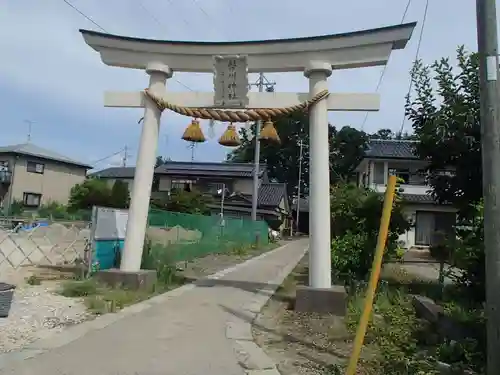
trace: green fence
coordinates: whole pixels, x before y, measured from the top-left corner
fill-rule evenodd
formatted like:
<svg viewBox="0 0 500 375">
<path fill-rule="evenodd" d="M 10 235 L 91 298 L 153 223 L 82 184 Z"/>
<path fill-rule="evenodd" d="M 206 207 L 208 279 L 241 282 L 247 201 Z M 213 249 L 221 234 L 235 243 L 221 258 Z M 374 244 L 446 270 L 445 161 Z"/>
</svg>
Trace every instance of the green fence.
<svg viewBox="0 0 500 375">
<path fill-rule="evenodd" d="M 224 218 L 222 222 L 219 216 L 207 216 L 172 212 L 157 210 L 151 210 L 149 214 L 147 237 L 151 244 L 153 249 L 167 248 L 173 261 L 186 261 L 213 253 L 218 253 L 236 250 L 253 245 L 258 240 L 260 245 L 266 245 L 268 241 L 268 224 L 264 221 L 253 221 L 249 219 Z"/>
</svg>

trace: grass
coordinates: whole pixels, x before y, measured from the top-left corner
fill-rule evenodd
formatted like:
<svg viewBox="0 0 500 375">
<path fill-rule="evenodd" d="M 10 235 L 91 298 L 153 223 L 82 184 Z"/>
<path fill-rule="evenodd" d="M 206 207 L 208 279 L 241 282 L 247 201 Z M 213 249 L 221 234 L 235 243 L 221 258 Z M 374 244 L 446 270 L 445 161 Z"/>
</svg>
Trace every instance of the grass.
<svg viewBox="0 0 500 375">
<path fill-rule="evenodd" d="M 161 283 L 156 283 L 151 290 L 133 290 L 116 287 L 112 287 L 102 284 L 91 278 L 84 280 L 72 280 L 62 283 L 59 293 L 65 297 L 78 298 L 83 298 L 84 303 L 90 312 L 99 315 L 117 312 L 125 307 L 148 299 L 155 295 L 163 293 L 174 288 L 180 284 L 172 283 L 168 285 Z"/>
<path fill-rule="evenodd" d="M 148 299 L 156 295 L 166 292 L 179 286 L 188 281 L 178 274 L 176 264 L 172 260 L 171 254 L 148 244 L 143 252 L 142 267 L 144 269 L 155 270 L 157 274 L 157 282 L 151 290 L 132 290 L 121 287 L 112 287 L 99 283 L 93 278 L 81 280 L 70 280 L 62 283 L 59 293 L 64 296 L 74 298 L 83 298 L 84 303 L 91 312 L 99 315 L 117 312 L 125 307 Z M 278 246 L 278 244 L 271 243 L 264 246 L 236 246 L 227 253 L 242 257 L 268 251 Z M 38 281 L 29 279 L 27 283 Z"/>
</svg>

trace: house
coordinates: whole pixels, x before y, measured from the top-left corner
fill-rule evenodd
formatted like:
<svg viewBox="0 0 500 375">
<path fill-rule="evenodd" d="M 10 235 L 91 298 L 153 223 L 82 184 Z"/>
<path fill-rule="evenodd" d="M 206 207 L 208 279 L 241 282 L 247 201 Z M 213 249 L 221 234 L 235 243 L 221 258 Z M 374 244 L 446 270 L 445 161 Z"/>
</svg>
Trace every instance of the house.
<svg viewBox="0 0 500 375">
<path fill-rule="evenodd" d="M 0 206 L 7 212 L 13 202 L 21 200 L 26 208 L 36 208 L 43 204 L 51 202 L 67 203 L 69 198 L 71 188 L 85 180 L 87 171 L 93 167 L 30 143 L 0 147 Z"/>
<path fill-rule="evenodd" d="M 249 163 L 182 162 L 174 161 L 169 161 L 155 169 L 155 177 L 156 183 L 153 189 L 152 196 L 156 197 L 165 196 L 174 190 L 188 190 L 195 189 L 213 197 L 215 202 L 209 206 L 214 215 L 223 211 L 225 217 L 239 217 L 250 218 L 252 209 L 253 175 L 254 165 Z M 289 228 L 291 218 L 285 184 L 270 182 L 267 173 L 266 165 L 260 165 L 259 180 L 258 208 L 257 213 L 258 218 L 266 220 L 271 226 L 277 229 Z M 127 182 L 131 192 L 133 188 L 133 181 L 135 169 L 131 167 L 112 167 L 90 174 L 93 176 L 108 180 L 111 186 L 118 179 Z"/>
<path fill-rule="evenodd" d="M 404 211 L 411 224 L 411 229 L 406 233 L 400 236 L 400 240 L 404 242 L 406 248 L 432 245 L 436 232 L 452 233 L 456 220 L 456 210 L 450 205 L 438 204 L 429 193 L 431 189 L 426 183 L 424 170 L 427 165 L 426 161 L 420 160 L 414 151 L 415 141 L 401 140 L 370 140 L 363 159 L 356 169 L 358 184 L 371 188 L 380 193 L 385 192 L 388 176 L 394 174 L 403 181 L 401 184 L 402 194 L 406 202 Z"/>
</svg>

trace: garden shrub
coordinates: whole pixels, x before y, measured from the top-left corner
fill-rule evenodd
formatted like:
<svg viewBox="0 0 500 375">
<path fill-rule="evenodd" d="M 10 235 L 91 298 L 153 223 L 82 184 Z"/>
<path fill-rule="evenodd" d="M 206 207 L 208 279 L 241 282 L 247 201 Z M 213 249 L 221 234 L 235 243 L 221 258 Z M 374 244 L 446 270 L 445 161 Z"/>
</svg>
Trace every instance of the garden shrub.
<svg viewBox="0 0 500 375">
<path fill-rule="evenodd" d="M 366 280 L 369 274 L 376 246 L 384 199 L 381 194 L 350 184 L 340 184 L 332 187 L 331 198 L 331 212 L 332 218 L 331 222 L 332 244 L 332 268 L 334 278 L 350 284 L 356 280 Z M 384 257 L 384 259 L 397 258 L 398 244 L 399 235 L 409 229 L 409 224 L 402 212 L 402 199 L 397 193 L 394 204 Z"/>
</svg>

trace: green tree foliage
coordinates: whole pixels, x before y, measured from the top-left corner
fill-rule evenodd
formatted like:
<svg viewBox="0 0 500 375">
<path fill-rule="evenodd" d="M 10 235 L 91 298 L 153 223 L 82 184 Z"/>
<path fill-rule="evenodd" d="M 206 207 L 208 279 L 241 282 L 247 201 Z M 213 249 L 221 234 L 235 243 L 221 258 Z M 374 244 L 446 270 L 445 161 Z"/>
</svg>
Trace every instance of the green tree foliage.
<svg viewBox="0 0 500 375">
<path fill-rule="evenodd" d="M 68 210 L 74 211 L 84 209 L 90 209 L 94 206 L 108 206 L 110 199 L 110 195 L 111 191 L 106 181 L 96 178 L 88 178 L 83 183 L 73 186 L 70 192 L 70 196 L 68 204 Z"/>
<path fill-rule="evenodd" d="M 370 272 L 376 245 L 383 205 L 383 195 L 351 184 L 339 183 L 332 187 L 331 196 L 331 212 L 332 218 L 331 222 L 332 244 L 332 269 L 336 278 L 348 283 L 357 280 L 365 280 Z M 399 191 L 396 196 L 391 217 L 389 234 L 385 251 L 385 260 L 396 255 L 398 236 L 409 229 L 409 224 L 402 212 L 403 203 Z"/>
<path fill-rule="evenodd" d="M 213 202 L 212 198 L 196 190 L 187 191 L 181 190 L 174 190 L 167 199 L 157 199 L 152 202 L 152 206 L 155 208 L 174 212 L 178 212 L 191 214 L 206 215 L 210 213 L 210 210 L 207 205 Z"/>
<path fill-rule="evenodd" d="M 479 202 L 482 196 L 482 177 L 480 135 L 479 76 L 477 55 L 465 51 L 464 46 L 457 49 L 457 67 L 455 68 L 448 58 L 443 58 L 429 66 L 418 60 L 411 73 L 415 94 L 413 98 L 407 98 L 406 115 L 412 122 L 414 132 L 419 142 L 416 146 L 416 151 L 421 158 L 428 161 L 429 182 L 434 196 L 439 202 L 449 202 L 459 209 L 462 216 L 467 216 L 474 213 L 471 205 Z M 454 173 L 444 172 L 451 169 Z"/>
<path fill-rule="evenodd" d="M 275 121 L 275 127 L 283 143 L 277 144 L 266 142 L 261 142 L 260 161 L 267 164 L 270 179 L 279 182 L 287 182 L 289 196 L 295 195 L 297 190 L 300 148 L 299 141 L 303 142 L 301 192 L 307 193 L 309 182 L 309 123 L 308 114 L 300 112 L 287 117 L 281 118 Z M 368 137 L 365 133 L 348 126 L 338 130 L 334 126 L 329 125 L 331 171 L 330 175 L 332 182 L 351 177 L 355 168 L 362 159 Z M 252 136 L 242 129 L 240 135 L 242 142 L 241 146 L 235 149 L 228 157 L 228 161 L 235 162 L 254 162 L 255 143 Z M 252 134 L 256 134 L 253 128 Z"/>
<path fill-rule="evenodd" d="M 116 180 L 114 183 L 112 188 L 110 192 L 109 206 L 115 208 L 128 208 L 130 203 L 130 196 L 128 184 L 127 182 L 120 180 Z"/>
</svg>

